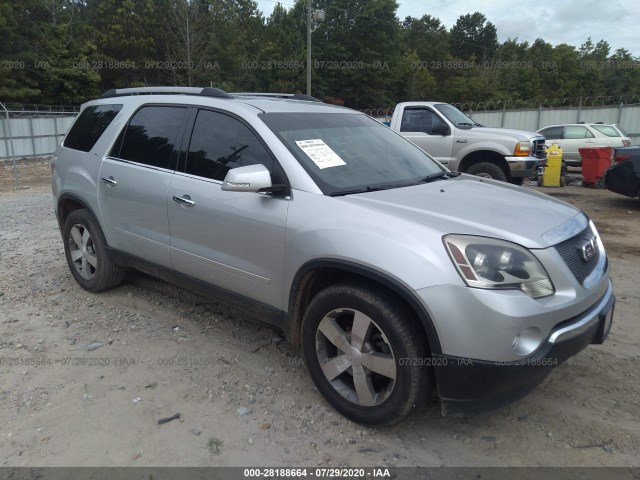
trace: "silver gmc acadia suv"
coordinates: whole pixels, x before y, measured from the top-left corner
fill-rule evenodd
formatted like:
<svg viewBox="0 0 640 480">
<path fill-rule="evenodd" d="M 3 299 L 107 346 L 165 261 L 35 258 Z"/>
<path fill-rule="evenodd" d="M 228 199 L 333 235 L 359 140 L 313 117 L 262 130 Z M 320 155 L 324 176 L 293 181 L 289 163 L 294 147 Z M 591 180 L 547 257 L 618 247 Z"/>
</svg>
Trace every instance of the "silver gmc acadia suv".
<svg viewBox="0 0 640 480">
<path fill-rule="evenodd" d="M 405 138 L 360 112 L 321 103 L 305 95 L 229 93 L 213 88 L 157 87 L 113 90 L 85 104 L 52 161 L 55 209 L 70 270 L 80 286 L 94 293 L 120 284 L 128 268 L 143 271 L 206 296 L 212 301 L 229 303 L 280 329 L 300 349 L 313 381 L 326 400 L 344 416 L 365 425 L 388 425 L 401 420 L 422 406 L 436 387 L 445 415 L 469 414 L 496 407 L 520 398 L 544 379 L 554 366 L 593 343 L 602 343 L 610 331 L 615 301 L 607 256 L 595 226 L 583 212 L 547 196 L 501 182 L 450 172 Z"/>
</svg>

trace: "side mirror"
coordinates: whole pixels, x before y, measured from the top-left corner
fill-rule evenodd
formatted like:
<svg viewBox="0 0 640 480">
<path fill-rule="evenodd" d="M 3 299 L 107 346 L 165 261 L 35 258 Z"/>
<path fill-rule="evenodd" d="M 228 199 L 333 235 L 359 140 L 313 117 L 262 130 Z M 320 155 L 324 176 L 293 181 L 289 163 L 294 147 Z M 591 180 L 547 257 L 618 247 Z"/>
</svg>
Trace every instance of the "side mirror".
<svg viewBox="0 0 640 480">
<path fill-rule="evenodd" d="M 227 172 L 222 185 L 222 190 L 226 191 L 247 192 L 257 192 L 263 189 L 268 189 L 272 187 L 271 175 L 267 168 L 261 164 L 256 164 L 232 169 Z"/>
<path fill-rule="evenodd" d="M 439 123 L 435 125 L 434 125 L 432 129 L 432 134 L 446 136 L 451 134 L 451 131 L 449 127 L 444 123 Z"/>
</svg>

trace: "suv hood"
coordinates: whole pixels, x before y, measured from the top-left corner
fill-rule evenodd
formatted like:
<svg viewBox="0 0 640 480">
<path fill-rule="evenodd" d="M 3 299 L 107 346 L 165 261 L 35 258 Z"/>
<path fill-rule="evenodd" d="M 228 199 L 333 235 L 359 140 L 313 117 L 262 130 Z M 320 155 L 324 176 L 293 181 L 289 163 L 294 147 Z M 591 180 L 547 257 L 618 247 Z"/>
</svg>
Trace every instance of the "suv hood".
<svg viewBox="0 0 640 480">
<path fill-rule="evenodd" d="M 579 215 L 583 218 L 577 223 L 586 227 L 587 220 L 584 214 L 572 206 L 546 195 L 534 191 L 500 182 L 464 175 L 453 179 L 436 181 L 432 183 L 341 197 L 344 201 L 418 223 L 449 233 L 477 235 L 502 239 L 517 243 L 528 248 L 546 248 L 577 233 L 566 228 L 567 234 L 560 228 Z M 553 243 L 548 242 L 553 238 Z"/>
<path fill-rule="evenodd" d="M 490 136 L 496 138 L 501 138 L 507 140 L 517 139 L 518 141 L 527 140 L 534 138 L 545 138 L 542 134 L 534 132 L 522 130 L 502 128 L 486 127 L 474 127 L 466 129 L 455 127 L 461 132 L 459 133 L 467 136 L 485 138 Z"/>
</svg>

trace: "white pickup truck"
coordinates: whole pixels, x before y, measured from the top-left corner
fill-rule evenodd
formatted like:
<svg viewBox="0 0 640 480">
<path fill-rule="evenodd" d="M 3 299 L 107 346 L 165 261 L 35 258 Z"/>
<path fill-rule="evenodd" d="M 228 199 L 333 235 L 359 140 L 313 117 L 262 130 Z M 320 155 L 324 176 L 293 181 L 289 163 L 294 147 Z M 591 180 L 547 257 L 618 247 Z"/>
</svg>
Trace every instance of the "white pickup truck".
<svg viewBox="0 0 640 480">
<path fill-rule="evenodd" d="M 535 132 L 511 129 L 485 127 L 479 124 L 452 105 L 438 102 L 406 102 L 396 105 L 389 127 L 410 140 L 450 169 L 480 176 L 522 185 L 524 179 L 535 174 L 537 164 L 545 159 L 545 137 Z"/>
</svg>

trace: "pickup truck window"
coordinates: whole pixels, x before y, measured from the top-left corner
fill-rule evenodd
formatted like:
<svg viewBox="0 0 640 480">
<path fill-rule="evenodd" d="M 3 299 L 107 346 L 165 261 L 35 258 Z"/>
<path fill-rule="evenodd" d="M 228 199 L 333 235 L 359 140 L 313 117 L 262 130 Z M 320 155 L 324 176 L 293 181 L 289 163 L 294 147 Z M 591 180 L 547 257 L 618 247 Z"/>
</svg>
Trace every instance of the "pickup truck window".
<svg viewBox="0 0 640 480">
<path fill-rule="evenodd" d="M 323 113 L 260 113 L 260 118 L 279 138 L 309 174 L 325 195 L 331 195 L 400 187 L 422 182 L 425 177 L 435 173 L 445 171 L 443 167 L 420 149 L 387 127 L 362 114 L 342 113 L 331 114 Z M 300 146 L 311 140 L 317 146 L 316 151 L 307 153 Z M 326 157 L 328 166 L 321 165 L 318 155 Z"/>
<path fill-rule="evenodd" d="M 432 135 L 434 126 L 443 124 L 444 123 L 437 114 L 430 110 L 425 108 L 405 108 L 401 123 L 401 132 L 421 132 Z"/>
</svg>

